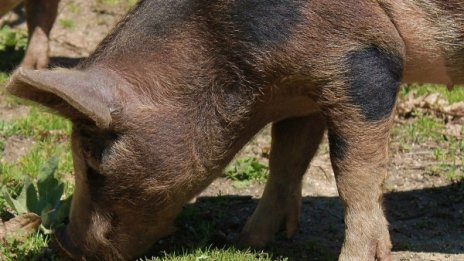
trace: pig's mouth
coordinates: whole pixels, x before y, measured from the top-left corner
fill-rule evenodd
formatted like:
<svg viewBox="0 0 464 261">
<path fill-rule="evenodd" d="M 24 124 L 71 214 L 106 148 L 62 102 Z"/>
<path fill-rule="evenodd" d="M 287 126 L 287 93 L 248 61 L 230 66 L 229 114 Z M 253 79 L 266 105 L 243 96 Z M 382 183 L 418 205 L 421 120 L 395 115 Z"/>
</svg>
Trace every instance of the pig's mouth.
<svg viewBox="0 0 464 261">
<path fill-rule="evenodd" d="M 80 260 L 83 258 L 83 254 L 71 240 L 67 234 L 65 229 L 67 228 L 63 227 L 56 230 L 55 229 L 54 235 L 56 244 L 58 247 L 60 252 L 65 256 L 73 260 Z"/>
<path fill-rule="evenodd" d="M 121 254 L 114 246 L 106 244 L 100 244 L 97 242 L 93 242 L 92 244 L 88 244 L 78 241 L 73 240 L 72 234 L 64 227 L 59 229 L 55 230 L 54 235 L 55 239 L 55 243 L 61 255 L 68 258 L 72 260 L 124 260 L 128 259 Z"/>
</svg>

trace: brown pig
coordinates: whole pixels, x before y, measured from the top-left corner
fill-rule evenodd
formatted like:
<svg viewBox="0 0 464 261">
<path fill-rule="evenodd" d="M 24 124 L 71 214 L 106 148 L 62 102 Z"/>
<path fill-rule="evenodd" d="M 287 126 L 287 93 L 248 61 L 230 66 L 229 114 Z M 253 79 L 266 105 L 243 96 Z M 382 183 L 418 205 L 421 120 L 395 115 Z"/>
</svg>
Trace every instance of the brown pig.
<svg viewBox="0 0 464 261">
<path fill-rule="evenodd" d="M 76 186 L 68 227 L 57 234 L 61 245 L 75 260 L 127 260 L 141 255 L 154 241 L 169 234 L 172 221 L 184 204 L 210 184 L 245 143 L 265 125 L 272 122 L 272 142 L 269 179 L 259 205 L 245 226 L 240 239 L 242 245 L 265 246 L 283 224 L 289 237 L 296 231 L 299 217 L 302 177 L 321 141 L 324 131 L 328 130 L 331 157 L 339 193 L 345 209 L 346 236 L 339 260 L 391 260 L 391 244 L 387 222 L 382 209 L 382 185 L 386 175 L 388 141 L 400 82 L 463 83 L 464 2 L 432 0 L 216 0 L 146 0 L 140 2 L 102 42 L 91 56 L 72 70 L 35 71 L 20 69 L 14 73 L 7 87 L 11 94 L 45 105 L 73 122 L 72 141 Z"/>
<path fill-rule="evenodd" d="M 25 56 L 22 62 L 21 66 L 28 69 L 42 69 L 48 67 L 49 60 L 48 56 L 49 50 L 49 35 L 57 15 L 57 12 L 59 0 L 1 0 L 0 7 L 0 17 L 11 10 L 19 4 L 19 3 L 24 2 L 25 6 L 28 31 L 28 45 Z"/>
</svg>

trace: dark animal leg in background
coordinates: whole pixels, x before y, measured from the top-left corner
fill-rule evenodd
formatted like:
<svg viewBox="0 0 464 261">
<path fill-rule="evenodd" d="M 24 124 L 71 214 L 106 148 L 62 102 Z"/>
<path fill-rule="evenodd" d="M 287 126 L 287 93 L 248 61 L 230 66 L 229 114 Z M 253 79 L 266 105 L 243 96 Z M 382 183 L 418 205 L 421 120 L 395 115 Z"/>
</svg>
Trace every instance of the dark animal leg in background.
<svg viewBox="0 0 464 261">
<path fill-rule="evenodd" d="M 25 3 L 29 39 L 28 46 L 22 65 L 24 68 L 33 69 L 40 69 L 48 67 L 49 37 L 50 31 L 56 18 L 59 0 L 27 0 Z"/>
</svg>

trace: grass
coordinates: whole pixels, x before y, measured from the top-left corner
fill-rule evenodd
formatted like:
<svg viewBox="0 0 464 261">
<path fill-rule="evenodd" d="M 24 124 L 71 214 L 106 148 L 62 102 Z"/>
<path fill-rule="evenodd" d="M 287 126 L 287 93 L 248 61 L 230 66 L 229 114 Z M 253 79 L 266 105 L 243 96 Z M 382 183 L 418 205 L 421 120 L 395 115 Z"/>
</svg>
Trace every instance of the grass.
<svg viewBox="0 0 464 261">
<path fill-rule="evenodd" d="M 150 259 L 144 259 L 147 261 L 229 261 L 233 260 L 242 261 L 260 261 L 283 260 L 288 260 L 286 259 L 278 259 L 272 258 L 272 256 L 266 253 L 262 252 L 256 252 L 237 250 L 233 248 L 223 249 L 215 249 L 208 248 L 204 249 L 198 249 L 191 253 L 186 252 L 182 253 L 176 253 L 164 254 L 163 256 Z"/>
<path fill-rule="evenodd" d="M 12 29 L 8 26 L 3 26 L 0 30 L 0 50 L 7 51 L 15 50 L 20 49 L 25 49 L 25 48 L 27 44 L 27 36 L 25 32 L 20 30 Z"/>
<path fill-rule="evenodd" d="M 32 178 L 35 178 L 43 162 L 55 155 L 59 155 L 60 160 L 59 162 L 58 175 L 61 176 L 72 172 L 72 163 L 68 139 L 70 131 L 70 122 L 58 116 L 44 112 L 39 108 L 33 107 L 25 117 L 20 118 L 9 121 L 0 120 L 0 137 L 3 137 L 2 143 L 5 143 L 7 139 L 14 136 L 23 139 L 28 139 L 32 145 L 27 152 L 18 162 L 8 163 L 0 163 L 1 180 L 3 184 L 15 183 L 20 182 L 23 175 L 27 175 Z"/>
<path fill-rule="evenodd" d="M 5 83 L 8 78 L 8 73 L 4 72 L 0 72 L 0 86 Z"/>
<path fill-rule="evenodd" d="M 440 163 L 432 167 L 431 170 L 432 174 L 444 176 L 449 180 L 455 182 L 459 182 L 464 181 L 464 168 L 463 164 L 464 160 L 464 144 L 463 140 L 459 140 L 454 138 L 451 138 L 433 150 L 434 159 Z"/>
<path fill-rule="evenodd" d="M 36 257 L 43 255 L 43 251 L 47 246 L 50 240 L 50 236 L 38 232 L 22 240 L 16 240 L 12 238 L 7 238 L 0 246 L 0 255 L 2 261 L 16 261 L 37 260 L 41 260 Z"/>
<path fill-rule="evenodd" d="M 394 136 L 399 136 L 400 141 L 402 145 L 406 148 L 415 144 L 419 144 L 424 143 L 428 141 L 435 141 L 440 142 L 444 140 L 444 138 L 442 134 L 445 128 L 445 125 L 443 121 L 430 115 L 416 115 L 413 120 L 404 124 L 395 126 L 392 132 Z"/>
<path fill-rule="evenodd" d="M 101 4 L 112 5 L 117 5 L 122 1 L 120 0 L 97 0 L 97 2 Z"/>
<path fill-rule="evenodd" d="M 81 10 L 79 5 L 75 3 L 70 3 L 65 7 L 72 13 L 79 13 L 80 11 Z"/>
<path fill-rule="evenodd" d="M 429 112 L 415 113 L 411 119 L 400 125 L 395 125 L 392 131 L 392 136 L 400 141 L 400 149 L 405 152 L 411 151 L 414 146 L 426 146 L 432 153 L 433 160 L 437 161 L 437 164 L 431 166 L 425 171 L 432 175 L 439 175 L 453 182 L 459 182 L 464 181 L 464 143 L 462 138 L 451 136 L 446 134 L 446 123 L 447 119 L 437 117 L 433 114 Z M 460 87 L 455 87 L 454 91 L 449 91 L 445 86 L 437 85 L 408 85 L 401 88 L 400 97 L 404 97 L 411 92 L 415 92 L 417 96 L 422 96 L 434 93 L 439 93 L 451 104 L 464 101 L 464 88 Z M 460 136 L 464 138 L 464 131 Z"/>
<path fill-rule="evenodd" d="M 464 101 L 464 86 L 457 86 L 451 91 L 448 90 L 446 86 L 440 85 L 429 84 L 423 85 L 415 84 L 411 84 L 402 87 L 401 90 L 400 95 L 404 97 L 407 94 L 412 91 L 416 92 L 420 96 L 438 92 L 439 93 L 444 96 L 446 100 L 450 103 L 454 103 Z"/>
<path fill-rule="evenodd" d="M 259 181 L 261 182 L 267 180 L 268 170 L 268 166 L 260 162 L 254 157 L 243 157 L 232 162 L 225 170 L 226 177 L 233 181 L 233 186 L 239 188 L 246 187 L 250 182 L 255 181 Z"/>
<path fill-rule="evenodd" d="M 62 19 L 60 19 L 59 22 L 60 26 L 66 29 L 73 29 L 75 26 L 75 24 L 73 20 L 64 18 Z"/>
<path fill-rule="evenodd" d="M 8 27 L 9 26 L 4 26 L 0 28 L 0 82 L 4 81 L 6 80 L 8 71 L 12 70 L 21 60 L 25 52 L 27 44 L 27 36 L 26 32 Z"/>
<path fill-rule="evenodd" d="M 439 175 L 444 177 L 451 181 L 456 182 L 464 181 L 464 143 L 462 139 L 444 134 L 446 127 L 443 119 L 438 119 L 431 115 L 418 115 L 416 118 L 403 124 L 394 126 L 392 132 L 392 136 L 396 137 L 400 142 L 400 149 L 404 152 L 408 152 L 412 151 L 414 147 L 424 147 L 431 152 L 433 159 L 438 163 L 431 166 L 426 172 L 433 175 Z"/>
</svg>

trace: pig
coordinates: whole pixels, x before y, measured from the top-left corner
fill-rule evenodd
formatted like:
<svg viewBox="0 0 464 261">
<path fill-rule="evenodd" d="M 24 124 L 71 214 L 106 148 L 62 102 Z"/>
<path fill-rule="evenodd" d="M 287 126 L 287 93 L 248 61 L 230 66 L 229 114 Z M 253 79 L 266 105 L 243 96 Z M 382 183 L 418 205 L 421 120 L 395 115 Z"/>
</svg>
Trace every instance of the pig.
<svg viewBox="0 0 464 261">
<path fill-rule="evenodd" d="M 22 67 L 29 69 L 43 69 L 48 67 L 49 61 L 48 52 L 49 54 L 49 35 L 57 15 L 59 0 L 25 0 L 24 2 L 26 14 L 28 31 L 28 45 L 25 56 L 21 64 Z M 0 17 L 10 11 L 22 2 L 21 0 L 2 0 L 0 7 Z"/>
<path fill-rule="evenodd" d="M 91 55 L 73 69 L 31 70 L 20 68 L 13 74 L 6 88 L 13 95 L 41 104 L 72 121 L 71 143 L 75 170 L 75 189 L 68 226 L 56 232 L 59 245 L 75 260 L 129 260 L 141 255 L 157 240 L 171 233 L 173 220 L 185 204 L 218 177 L 226 165 L 250 138 L 268 123 L 272 123 L 272 140 L 270 160 L 270 175 L 258 206 L 244 227 L 238 245 L 262 247 L 272 241 L 275 233 L 282 227 L 289 238 L 297 231 L 301 201 L 302 178 L 327 130 L 332 164 L 340 197 L 344 207 L 345 237 L 339 260 L 391 260 L 391 242 L 382 204 L 382 185 L 387 174 L 388 142 L 400 83 L 425 82 L 451 85 L 463 82 L 464 2 L 456 0 L 348 0 L 344 1 L 326 0 L 216 0 L 143 0 L 135 7 L 99 45 Z"/>
</svg>

